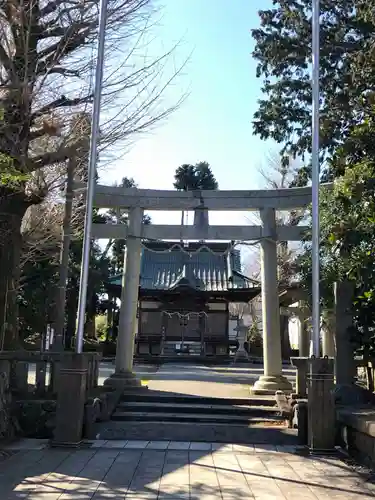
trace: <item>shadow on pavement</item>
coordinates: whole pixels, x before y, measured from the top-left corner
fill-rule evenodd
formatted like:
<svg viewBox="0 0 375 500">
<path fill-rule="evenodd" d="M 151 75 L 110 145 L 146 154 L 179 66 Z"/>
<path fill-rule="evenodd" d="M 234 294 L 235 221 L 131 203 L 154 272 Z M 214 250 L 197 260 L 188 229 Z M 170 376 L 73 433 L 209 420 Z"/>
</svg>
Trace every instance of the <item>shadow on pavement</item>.
<svg viewBox="0 0 375 500">
<path fill-rule="evenodd" d="M 336 498 L 349 499 L 374 498 L 373 492 L 359 475 L 336 459 L 300 457 L 290 454 L 268 452 L 259 448 L 249 452 L 229 452 L 220 448 L 216 451 L 189 451 L 119 450 L 113 449 L 91 450 L 49 450 L 25 452 L 11 458 L 3 465 L 0 476 L 1 498 L 16 500 L 27 498 L 34 500 L 56 500 L 60 499 L 81 500 L 90 498 L 94 500 L 115 499 L 162 499 L 175 500 L 179 499 L 202 500 L 206 499 L 271 498 Z"/>
</svg>

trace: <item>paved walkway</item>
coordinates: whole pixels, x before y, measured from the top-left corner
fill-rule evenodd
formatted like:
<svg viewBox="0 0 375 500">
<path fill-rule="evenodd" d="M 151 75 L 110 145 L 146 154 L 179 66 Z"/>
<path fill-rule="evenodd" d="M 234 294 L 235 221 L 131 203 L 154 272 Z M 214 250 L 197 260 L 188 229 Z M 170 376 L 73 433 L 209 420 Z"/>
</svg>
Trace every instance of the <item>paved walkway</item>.
<svg viewBox="0 0 375 500">
<path fill-rule="evenodd" d="M 135 365 L 134 370 L 139 378 L 145 382 L 150 389 L 184 394 L 219 397 L 234 397 L 239 398 L 248 397 L 250 388 L 263 372 L 263 366 L 259 364 L 245 365 L 233 365 L 213 366 L 195 365 L 191 363 L 167 363 L 159 367 L 151 365 Z M 114 372 L 115 366 L 113 362 L 100 362 L 99 379 L 99 386 Z M 295 369 L 291 367 L 284 367 L 283 373 L 294 385 L 295 381 Z M 29 372 L 29 383 L 35 383 L 35 365 L 31 365 Z"/>
<path fill-rule="evenodd" d="M 149 388 L 154 390 L 201 396 L 243 398 L 248 397 L 250 388 L 263 372 L 263 365 L 235 365 L 211 366 L 177 363 L 167 363 L 162 365 L 153 373 L 150 369 L 148 373 L 145 371 L 146 367 L 138 366 L 134 366 L 139 377 L 146 381 Z M 295 382 L 295 370 L 292 366 L 288 368 L 284 368 L 283 373 L 294 385 Z"/>
<path fill-rule="evenodd" d="M 175 364 L 166 364 L 161 366 L 155 374 L 150 375 L 147 384 L 150 389 L 160 391 L 200 396 L 221 397 L 244 398 L 249 397 L 250 387 L 258 377 L 257 371 L 261 373 L 263 369 L 258 366 L 255 368 L 224 366 L 211 366 Z"/>
<path fill-rule="evenodd" d="M 2 462 L 0 468 L 0 500 L 17 500 L 26 498 L 32 500 L 103 500 L 107 499 L 136 500 L 219 500 L 251 499 L 262 500 L 325 500 L 330 499 L 355 500 L 375 498 L 375 485 L 368 482 L 353 469 L 337 458 L 317 457 L 312 458 L 296 455 L 290 447 L 256 446 L 240 446 L 203 443 L 168 443 L 168 449 L 160 449 L 160 443 L 138 442 L 138 450 L 136 442 L 96 442 L 96 447 L 78 450 L 49 450 L 44 444 L 30 440 L 19 445 L 14 455 Z"/>
<path fill-rule="evenodd" d="M 11 456 L 0 463 L 0 500 L 103 500 L 107 499 L 136 500 L 245 500 L 249 499 L 262 500 L 354 500 L 375 498 L 375 486 L 351 467 L 337 457 L 308 457 L 296 454 L 293 447 L 268 444 L 233 445 L 229 444 L 162 441 L 102 441 L 88 442 L 85 449 L 75 450 L 49 449 L 46 442 L 35 440 L 26 440 L 6 450 Z M 149 384 L 150 389 L 186 394 L 234 397 L 248 397 L 249 387 L 262 371 L 262 366 L 211 367 L 169 364 L 157 369 L 153 367 L 137 367 L 138 375 Z M 101 368 L 101 381 L 109 375 L 115 367 L 110 363 L 102 363 Z M 293 369 L 283 372 L 293 380 L 294 376 Z"/>
</svg>

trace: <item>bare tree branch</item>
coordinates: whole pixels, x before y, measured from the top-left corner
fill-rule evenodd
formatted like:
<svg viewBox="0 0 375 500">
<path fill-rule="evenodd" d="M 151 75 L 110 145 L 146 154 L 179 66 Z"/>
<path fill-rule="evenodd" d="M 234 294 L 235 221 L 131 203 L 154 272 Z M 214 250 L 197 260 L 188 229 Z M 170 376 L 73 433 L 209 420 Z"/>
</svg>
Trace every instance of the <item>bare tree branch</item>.
<svg viewBox="0 0 375 500">
<path fill-rule="evenodd" d="M 0 274 L 0 318 L 5 317 L 8 306 L 6 301 L 8 281 L 15 290 L 20 249 L 19 239 L 22 217 L 30 203 L 43 203 L 43 197 L 51 202 L 52 197 L 57 204 L 58 195 L 54 190 L 61 181 L 59 174 L 62 165 L 72 153 L 81 156 L 81 167 L 86 176 L 91 124 L 89 120 L 78 120 L 71 126 L 79 112 L 91 117 L 100 0 L 1 0 L 0 5 L 0 155 L 9 159 L 18 180 L 15 184 L 0 185 L 0 260 L 6 272 Z M 178 45 L 166 51 L 161 45 L 159 53 L 154 30 L 157 22 L 151 21 L 157 13 L 151 0 L 108 0 L 106 33 L 104 78 L 102 92 L 99 156 L 98 162 L 116 156 L 121 156 L 135 137 L 165 118 L 183 102 L 185 92 L 181 91 L 181 98 L 169 99 L 168 88 L 182 73 L 186 58 L 176 63 Z M 75 206 L 82 220 L 83 200 Z M 44 172 L 56 172 L 52 182 Z M 9 230 L 14 236 L 9 246 Z"/>
<path fill-rule="evenodd" d="M 53 110 L 57 109 L 66 108 L 73 108 L 92 101 L 93 95 L 92 94 L 82 97 L 72 98 L 68 98 L 64 95 L 40 108 L 36 112 L 31 115 L 31 123 L 33 124 L 36 119 L 50 114 Z"/>
<path fill-rule="evenodd" d="M 52 165 L 57 163 L 61 163 L 69 159 L 69 158 L 72 153 L 72 148 L 63 148 L 52 152 L 48 152 L 41 155 L 33 158 L 29 160 L 28 167 L 28 171 L 32 172 L 49 165 Z"/>
<path fill-rule="evenodd" d="M 79 1 L 51 0 L 26 0 L 17 6 L 15 14 L 12 0 L 4 0 L 0 12 L 0 30 L 7 47 L 3 46 L 0 71 L 3 88 L 0 101 L 4 109 L 4 120 L 0 127 L 0 151 L 9 154 L 22 166 L 21 171 L 37 167 L 37 163 L 28 161 L 28 144 L 41 136 L 41 129 L 37 132 L 29 128 L 37 119 L 47 117 L 51 112 L 67 122 L 70 114 L 91 104 L 94 67 L 94 47 L 98 24 L 98 0 Z M 170 115 L 183 101 L 184 95 L 172 105 L 160 107 L 162 96 L 174 79 L 180 75 L 186 59 L 163 80 L 163 75 L 173 67 L 171 63 L 178 46 L 153 59 L 147 55 L 149 43 L 154 42 L 151 31 L 154 26 L 151 21 L 154 12 L 151 6 L 151 0 L 109 0 L 106 36 L 106 66 L 103 90 L 102 107 L 106 114 L 106 119 L 101 128 L 101 152 L 108 147 L 128 143 L 131 135 L 138 134 Z M 46 156 L 40 165 L 45 165 Z M 51 154 L 51 162 L 56 157 Z"/>
</svg>

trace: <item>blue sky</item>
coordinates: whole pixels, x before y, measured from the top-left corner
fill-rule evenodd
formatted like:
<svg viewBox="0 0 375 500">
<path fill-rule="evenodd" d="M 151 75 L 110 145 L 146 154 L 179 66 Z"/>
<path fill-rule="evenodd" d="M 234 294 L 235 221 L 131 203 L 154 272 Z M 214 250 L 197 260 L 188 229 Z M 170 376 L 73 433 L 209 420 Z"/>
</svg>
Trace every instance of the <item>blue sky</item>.
<svg viewBox="0 0 375 500">
<path fill-rule="evenodd" d="M 249 31 L 259 25 L 258 10 L 268 8 L 272 1 L 245 0 L 163 0 L 163 17 L 157 29 L 157 38 L 167 47 L 183 38 L 178 54 L 181 60 L 192 50 L 192 55 L 182 75 L 168 91 L 168 99 L 172 103 L 177 100 L 186 88 L 190 88 L 190 95 L 180 108 L 163 123 L 137 141 L 123 158 L 115 163 L 102 179 L 107 185 L 126 176 L 135 178 L 141 188 L 172 189 L 174 170 L 183 163 L 210 162 L 221 189 L 255 189 L 263 186 L 257 169 L 264 164 L 266 155 L 278 149 L 272 144 L 265 143 L 252 134 L 252 118 L 257 106 L 257 100 L 260 96 L 261 81 L 255 78 L 256 63 L 251 56 L 254 44 Z M 215 224 L 246 223 L 244 214 L 217 214 L 210 215 L 210 221 Z M 173 216 L 162 213 L 153 215 L 153 223 L 179 223 L 180 217 L 176 212 Z"/>
</svg>

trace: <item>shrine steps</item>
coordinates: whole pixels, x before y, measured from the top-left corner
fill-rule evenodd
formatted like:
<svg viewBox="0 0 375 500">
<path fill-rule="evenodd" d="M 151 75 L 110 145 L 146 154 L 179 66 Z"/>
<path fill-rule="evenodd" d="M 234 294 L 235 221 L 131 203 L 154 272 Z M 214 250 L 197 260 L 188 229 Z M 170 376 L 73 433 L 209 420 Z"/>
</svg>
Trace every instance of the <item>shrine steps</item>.
<svg viewBox="0 0 375 500">
<path fill-rule="evenodd" d="M 285 426 L 281 427 L 262 424 L 241 425 L 232 423 L 231 425 L 220 423 L 165 422 L 153 421 L 142 422 L 128 421 L 112 421 L 107 423 L 103 422 L 98 429 L 96 438 L 100 440 L 119 440 L 164 441 L 195 442 L 229 443 L 234 444 L 256 444 L 271 443 L 275 445 L 290 444 L 297 444 L 297 431 L 294 429 L 289 429 Z"/>
<path fill-rule="evenodd" d="M 119 421 L 148 421 L 197 423 L 201 422 L 212 423 L 238 423 L 242 424 L 267 422 L 268 421 L 283 420 L 273 399 L 256 398 L 248 399 L 213 398 L 178 394 L 158 393 L 158 391 L 143 391 L 138 393 L 124 394 L 116 410 L 112 416 L 112 420 Z"/>
<path fill-rule="evenodd" d="M 222 405 L 200 404 L 185 404 L 165 403 L 121 402 L 112 417 L 114 419 L 121 419 L 120 417 L 139 413 L 140 415 L 147 414 L 147 415 L 156 413 L 157 416 L 170 414 L 174 415 L 176 414 L 184 416 L 197 415 L 202 414 L 218 416 L 227 416 L 231 418 L 240 417 L 242 418 L 253 417 L 265 418 L 270 416 L 277 417 L 279 413 L 278 408 L 274 407 L 240 405 Z"/>
<path fill-rule="evenodd" d="M 243 397 L 221 397 L 201 396 L 165 391 L 138 388 L 135 390 L 127 391 L 122 394 L 121 403 L 135 403 L 135 402 L 152 404 L 159 403 L 182 405 L 208 405 L 215 406 L 219 405 L 227 407 L 234 406 L 249 406 L 276 407 L 276 401 L 274 396 L 250 396 L 245 398 Z"/>
<path fill-rule="evenodd" d="M 125 393 L 112 416 L 111 421 L 98 424 L 97 439 L 106 439 L 192 441 L 232 442 L 243 443 L 265 442 L 270 439 L 270 434 L 274 435 L 278 444 L 286 442 L 295 435 L 295 431 L 287 428 L 285 420 L 280 414 L 276 406 L 274 397 L 226 398 L 202 397 L 156 391 L 139 390 Z"/>
<path fill-rule="evenodd" d="M 184 354 L 177 354 L 176 349 L 176 344 L 179 342 L 165 342 L 163 346 L 163 352 L 162 356 L 172 358 L 183 356 L 185 358 L 190 356 L 197 357 L 202 357 L 202 346 L 201 342 L 195 342 L 191 341 L 184 344 L 189 348 L 189 352 Z"/>
<path fill-rule="evenodd" d="M 126 412 L 116 411 L 112 418 L 113 421 L 120 421 L 153 422 L 158 421 L 166 423 L 167 422 L 205 423 L 217 423 L 230 424 L 234 423 L 243 424 L 253 424 L 268 423 L 277 420 L 284 421 L 283 417 L 268 418 L 259 416 L 247 415 L 233 415 L 211 414 L 207 412 L 183 414 L 178 412 L 176 413 L 162 413 L 160 412 L 156 414 L 153 412 Z"/>
<path fill-rule="evenodd" d="M 175 364 L 177 363 L 186 364 L 201 364 L 206 366 L 225 365 L 230 365 L 233 361 L 229 355 L 220 355 L 214 356 L 194 354 L 174 354 L 167 355 L 165 354 L 161 355 L 157 355 L 135 354 L 135 360 L 138 364 L 161 365 L 171 363 Z"/>
</svg>

